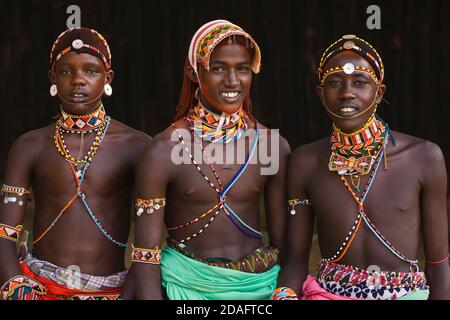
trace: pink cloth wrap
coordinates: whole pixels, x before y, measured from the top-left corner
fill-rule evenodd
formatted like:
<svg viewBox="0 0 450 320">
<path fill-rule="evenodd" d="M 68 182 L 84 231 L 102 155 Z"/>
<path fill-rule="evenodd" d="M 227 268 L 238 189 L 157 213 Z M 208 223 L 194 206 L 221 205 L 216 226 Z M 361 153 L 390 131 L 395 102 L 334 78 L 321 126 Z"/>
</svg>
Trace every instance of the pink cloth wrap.
<svg viewBox="0 0 450 320">
<path fill-rule="evenodd" d="M 332 294 L 327 291 L 321 287 L 314 277 L 308 275 L 306 280 L 304 282 L 302 288 L 302 296 L 300 300 L 358 300 L 349 297 L 345 297 Z"/>
</svg>

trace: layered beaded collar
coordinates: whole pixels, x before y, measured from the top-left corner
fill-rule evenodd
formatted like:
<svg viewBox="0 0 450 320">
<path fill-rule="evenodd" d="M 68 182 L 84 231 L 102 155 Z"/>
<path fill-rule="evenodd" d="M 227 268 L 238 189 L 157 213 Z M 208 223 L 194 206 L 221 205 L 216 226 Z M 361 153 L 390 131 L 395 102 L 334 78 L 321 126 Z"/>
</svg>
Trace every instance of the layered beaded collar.
<svg viewBox="0 0 450 320">
<path fill-rule="evenodd" d="M 248 116 L 242 107 L 236 112 L 230 115 L 231 114 L 222 113 L 222 115 L 217 114 L 207 109 L 199 102 L 195 107 L 191 109 L 191 112 L 187 115 L 186 120 L 191 129 L 196 136 L 206 141 L 209 141 L 213 143 L 227 143 L 238 140 L 247 129 L 249 118 Z"/>
<path fill-rule="evenodd" d="M 336 171 L 340 174 L 351 175 L 364 175 L 370 172 L 374 159 L 378 154 L 386 136 L 386 128 L 382 121 L 378 120 L 374 113 L 362 128 L 355 132 L 348 134 L 343 132 L 333 124 L 333 132 L 331 138 L 331 154 L 329 162 L 329 171 Z"/>
<path fill-rule="evenodd" d="M 66 112 L 61 108 L 61 119 L 60 117 L 61 128 L 73 133 L 78 132 L 78 133 L 82 132 L 91 131 L 99 128 L 105 121 L 106 117 L 106 113 L 104 107 L 101 102 L 95 111 L 89 114 L 83 115 L 78 115 L 70 114 Z"/>
</svg>

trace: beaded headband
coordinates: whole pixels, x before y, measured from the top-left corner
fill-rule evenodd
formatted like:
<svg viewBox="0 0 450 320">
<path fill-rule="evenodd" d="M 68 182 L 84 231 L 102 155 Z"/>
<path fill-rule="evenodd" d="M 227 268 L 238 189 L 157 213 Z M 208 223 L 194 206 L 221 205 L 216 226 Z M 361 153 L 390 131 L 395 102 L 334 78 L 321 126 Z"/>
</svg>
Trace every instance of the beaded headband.
<svg viewBox="0 0 450 320">
<path fill-rule="evenodd" d="M 105 38 L 95 30 L 87 28 L 70 28 L 59 35 L 52 47 L 50 54 L 50 62 L 52 70 L 54 70 L 57 62 L 66 54 L 72 51 L 79 53 L 87 53 L 97 57 L 102 60 L 106 70 L 111 69 L 111 60 L 112 58 L 109 46 Z"/>
<path fill-rule="evenodd" d="M 333 43 L 325 50 L 321 58 L 318 70 L 319 81 L 323 83 L 324 78 L 329 74 L 330 70 L 324 70 L 324 66 L 328 60 L 337 54 L 345 50 L 350 50 L 356 53 L 368 61 L 375 70 L 375 73 L 370 68 L 360 67 L 360 70 L 369 73 L 373 77 L 375 74 L 375 81 L 380 85 L 384 79 L 384 66 L 381 58 L 373 46 L 366 41 L 354 35 L 345 35 Z M 335 71 L 339 71 L 343 70 L 345 73 L 345 68 L 340 70 L 332 70 Z M 354 68 L 358 71 L 357 67 Z M 339 68 L 344 68 L 344 66 Z"/>
<path fill-rule="evenodd" d="M 343 71 L 346 74 L 352 74 L 356 71 L 358 71 L 363 72 L 367 74 L 374 80 L 377 85 L 381 85 L 382 82 L 378 79 L 376 73 L 371 69 L 367 67 L 361 66 L 356 66 L 351 63 L 346 63 L 345 65 L 341 66 L 333 67 L 324 71 L 320 81 L 320 85 L 324 86 L 323 85 L 327 77 L 332 74 Z"/>
<path fill-rule="evenodd" d="M 252 70 L 256 74 L 260 72 L 261 62 L 261 54 L 260 49 L 255 40 L 250 35 L 237 25 L 225 20 L 214 20 L 200 27 L 194 35 L 191 42 L 188 54 L 189 61 L 196 73 L 198 73 L 197 66 L 198 62 L 202 63 L 205 68 L 209 71 L 209 65 L 210 57 L 215 47 L 225 39 L 231 36 L 242 36 L 250 42 L 250 47 L 254 48 L 254 53 L 251 66 Z"/>
</svg>

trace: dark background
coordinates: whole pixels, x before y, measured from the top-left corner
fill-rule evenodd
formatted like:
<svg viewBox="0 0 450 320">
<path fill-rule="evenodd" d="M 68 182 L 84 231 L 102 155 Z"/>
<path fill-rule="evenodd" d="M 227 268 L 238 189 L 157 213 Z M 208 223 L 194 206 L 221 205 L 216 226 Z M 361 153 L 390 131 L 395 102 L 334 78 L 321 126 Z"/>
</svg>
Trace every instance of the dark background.
<svg viewBox="0 0 450 320">
<path fill-rule="evenodd" d="M 50 48 L 57 36 L 66 29 L 66 8 L 72 4 L 80 5 L 82 26 L 95 28 L 107 38 L 112 51 L 112 62 L 116 77 L 112 85 L 114 90 L 113 96 L 103 101 L 110 115 L 130 126 L 153 135 L 167 127 L 173 118 L 181 83 L 183 65 L 191 37 L 198 27 L 212 19 L 225 18 L 239 25 L 255 37 L 262 50 L 262 73 L 254 77 L 252 92 L 255 113 L 262 123 L 272 128 L 279 128 L 293 148 L 329 135 L 330 124 L 315 93 L 317 64 L 324 49 L 343 34 L 355 34 L 367 40 L 376 47 L 385 63 L 387 91 L 385 98 L 391 103 L 379 106 L 380 113 L 393 129 L 433 141 L 441 147 L 448 161 L 450 154 L 448 136 L 450 107 L 447 103 L 450 86 L 450 64 L 447 56 L 450 51 L 450 1 L 416 1 L 301 1 L 297 0 L 261 1 L 254 0 L 178 1 L 157 0 L 147 1 L 77 1 L 21 0 L 1 2 L 0 17 L 0 114 L 2 122 L 0 129 L 0 175 L 4 175 L 7 153 L 13 141 L 24 132 L 49 124 L 58 107 L 56 99 L 50 97 L 47 75 Z M 367 30 L 367 7 L 372 4 L 381 6 L 381 30 Z"/>
</svg>

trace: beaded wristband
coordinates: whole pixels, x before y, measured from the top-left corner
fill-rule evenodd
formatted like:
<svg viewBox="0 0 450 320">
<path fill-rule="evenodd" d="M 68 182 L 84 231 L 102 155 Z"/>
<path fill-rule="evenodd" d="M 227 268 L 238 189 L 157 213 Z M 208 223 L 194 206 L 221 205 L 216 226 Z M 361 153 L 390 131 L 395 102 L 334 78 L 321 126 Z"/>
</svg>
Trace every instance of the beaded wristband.
<svg viewBox="0 0 450 320">
<path fill-rule="evenodd" d="M 291 215 L 295 215 L 296 213 L 295 206 L 300 205 L 310 206 L 312 205 L 310 200 L 308 199 L 302 199 L 304 200 L 298 199 L 290 199 L 292 200 L 288 200 L 288 204 L 291 208 L 290 213 Z"/>
<path fill-rule="evenodd" d="M 43 295 L 47 294 L 47 290 L 44 285 L 24 275 L 17 275 L 12 278 L 5 283 L 1 288 L 1 298 L 4 300 L 36 300 L 36 296 Z"/>
<path fill-rule="evenodd" d="M 136 201 L 136 205 L 135 206 L 137 210 L 136 213 L 139 217 L 145 211 L 149 214 L 153 213 L 155 211 L 153 210 L 158 210 L 166 205 L 166 198 L 162 198 L 142 199 L 138 198 Z"/>
<path fill-rule="evenodd" d="M 151 264 L 160 264 L 161 256 L 161 249 L 157 246 L 154 248 L 136 248 L 132 244 L 131 261 L 133 262 Z"/>
<path fill-rule="evenodd" d="M 23 229 L 23 225 L 18 225 L 14 227 L 0 223 L 0 238 L 2 238 L 10 241 L 17 242 L 19 238 L 20 234 L 20 233 Z"/>
<path fill-rule="evenodd" d="M 294 290 L 290 288 L 286 287 L 280 287 L 276 289 L 275 289 L 272 294 L 271 300 L 298 300 L 298 297 Z"/>
</svg>

